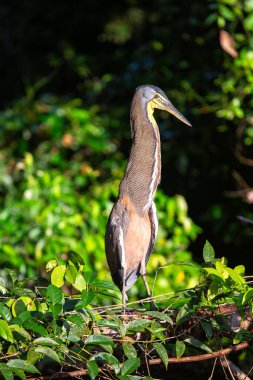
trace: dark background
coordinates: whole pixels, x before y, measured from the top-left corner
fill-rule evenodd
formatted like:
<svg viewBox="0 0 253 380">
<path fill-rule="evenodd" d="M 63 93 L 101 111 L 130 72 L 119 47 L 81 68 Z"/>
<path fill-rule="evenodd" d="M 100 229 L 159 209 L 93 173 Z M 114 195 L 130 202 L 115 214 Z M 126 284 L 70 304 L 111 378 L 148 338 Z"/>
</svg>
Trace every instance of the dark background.
<svg viewBox="0 0 253 380">
<path fill-rule="evenodd" d="M 236 215 L 252 216 L 252 201 L 237 191 L 245 187 L 239 178 L 243 178 L 249 188 L 252 183 L 252 167 L 239 161 L 235 153 L 238 145 L 245 156 L 252 157 L 252 144 L 245 144 L 243 128 L 251 127 L 251 106 L 248 96 L 242 93 L 247 81 L 243 66 L 221 48 L 219 40 L 220 29 L 224 29 L 234 34 L 239 54 L 251 49 L 252 42 L 244 22 L 251 13 L 244 7 L 239 21 L 235 14 L 236 5 L 230 7 L 223 1 L 180 0 L 129 1 L 55 1 L 43 0 L 3 1 L 0 5 L 0 61 L 1 83 L 0 100 L 2 109 L 10 106 L 27 93 L 32 86 L 43 78 L 36 91 L 36 96 L 45 93 L 52 93 L 62 98 L 80 97 L 88 108 L 94 107 L 109 120 L 114 120 L 110 132 L 113 139 L 119 142 L 119 148 L 127 158 L 130 146 L 129 115 L 130 103 L 135 87 L 149 82 L 162 88 L 176 107 L 189 119 L 193 126 L 190 130 L 166 114 L 160 113 L 156 114 L 161 133 L 162 147 L 162 187 L 167 195 L 182 194 L 186 198 L 191 218 L 202 228 L 202 232 L 191 248 L 197 261 L 201 259 L 201 252 L 204 241 L 208 239 L 215 248 L 218 256 L 227 256 L 231 265 L 246 264 L 247 272 L 251 273 L 252 255 L 252 225 L 239 222 Z M 236 97 L 240 97 L 240 107 L 244 113 L 239 118 L 232 101 Z M 229 91 L 222 85 L 230 80 L 234 83 Z M 243 40 L 237 39 L 238 34 L 248 34 Z M 233 115 L 228 117 L 224 110 L 230 110 Z"/>
</svg>

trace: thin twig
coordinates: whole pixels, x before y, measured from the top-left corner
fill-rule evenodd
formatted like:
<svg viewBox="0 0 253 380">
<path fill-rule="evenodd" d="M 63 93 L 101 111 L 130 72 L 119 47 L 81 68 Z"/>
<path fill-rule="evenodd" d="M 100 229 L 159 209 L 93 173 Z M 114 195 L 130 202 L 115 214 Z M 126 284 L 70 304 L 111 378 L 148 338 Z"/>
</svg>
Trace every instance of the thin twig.
<svg viewBox="0 0 253 380">
<path fill-rule="evenodd" d="M 215 358 L 211 373 L 211 374 L 208 379 L 208 380 L 212 380 L 214 372 L 217 362 L 217 358 Z"/>
<path fill-rule="evenodd" d="M 223 365 L 223 366 L 227 368 L 231 376 L 232 380 L 235 380 L 235 378 L 232 371 L 230 364 L 227 359 L 225 355 L 221 357 L 220 360 L 220 361 Z"/>
<path fill-rule="evenodd" d="M 223 358 L 221 358 L 221 361 L 223 361 L 223 365 L 229 369 L 232 373 L 231 376 L 232 376 L 238 380 L 250 380 L 250 378 L 238 367 L 232 362 L 229 359 L 223 360 Z"/>
</svg>

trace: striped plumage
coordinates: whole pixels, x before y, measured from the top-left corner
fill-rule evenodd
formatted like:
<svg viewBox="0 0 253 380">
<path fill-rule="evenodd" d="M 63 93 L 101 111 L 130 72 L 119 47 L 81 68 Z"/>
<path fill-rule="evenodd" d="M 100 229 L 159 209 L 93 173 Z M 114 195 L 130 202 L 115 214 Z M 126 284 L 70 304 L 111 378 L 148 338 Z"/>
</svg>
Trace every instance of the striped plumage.
<svg viewBox="0 0 253 380">
<path fill-rule="evenodd" d="M 160 108 L 173 114 L 186 124 L 191 125 L 175 108 L 168 99 L 162 90 L 155 86 L 148 85 L 137 88 L 132 101 L 130 117 L 132 137 L 132 145 L 130 155 L 124 177 L 120 183 L 118 199 L 114 205 L 107 224 L 105 242 L 105 250 L 113 281 L 118 286 L 122 293 L 123 306 L 127 300 L 126 292 L 135 282 L 141 273 L 149 298 L 150 293 L 146 278 L 146 265 L 153 250 L 158 228 L 158 222 L 155 205 L 153 200 L 160 180 L 161 166 L 160 136 L 158 127 L 153 116 L 154 108 Z"/>
</svg>

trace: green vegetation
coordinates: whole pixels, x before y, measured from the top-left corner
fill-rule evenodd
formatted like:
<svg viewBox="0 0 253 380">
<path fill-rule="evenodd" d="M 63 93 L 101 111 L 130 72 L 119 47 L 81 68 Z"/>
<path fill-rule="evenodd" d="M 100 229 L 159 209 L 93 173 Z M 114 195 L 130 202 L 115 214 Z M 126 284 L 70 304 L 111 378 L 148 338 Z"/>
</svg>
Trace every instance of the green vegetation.
<svg viewBox="0 0 253 380">
<path fill-rule="evenodd" d="M 0 119 L 4 127 L 0 134 L 0 140 L 9 140 L 10 144 L 1 150 L 1 188 L 5 195 L 2 199 L 0 216 L 1 226 L 0 234 L 1 246 L 0 264 L 17 269 L 24 277 L 36 275 L 38 270 L 43 273 L 43 265 L 49 260 L 57 255 L 58 259 L 65 259 L 65 253 L 70 249 L 81 253 L 88 268 L 95 270 L 101 278 L 110 278 L 109 269 L 105 272 L 106 262 L 104 250 L 104 232 L 110 210 L 117 195 L 119 182 L 123 175 L 123 158 L 119 151 L 118 143 L 114 142 L 105 119 L 94 112 L 87 110 L 79 99 L 59 103 L 59 99 L 47 97 L 31 102 L 27 96 L 13 107 L 6 110 L 0 114 Z M 154 278 L 157 267 L 164 266 L 170 262 L 192 262 L 188 249 L 190 242 L 194 240 L 200 230 L 187 215 L 187 206 L 183 197 L 178 195 L 172 199 L 159 191 L 157 198 L 157 205 L 160 222 L 160 229 L 156 247 L 156 254 L 150 258 L 150 273 Z M 181 289 L 195 284 L 194 272 L 190 266 L 178 267 L 173 266 L 164 268 L 162 275 L 158 276 L 155 288 L 157 294 L 173 289 Z M 137 287 L 133 292 L 138 293 Z"/>
<path fill-rule="evenodd" d="M 88 374 L 91 379 L 95 379 L 100 369 L 102 375 L 122 379 L 129 379 L 128 375 L 136 375 L 138 379 L 153 379 L 139 374 L 148 372 L 148 367 L 143 361 L 144 354 L 149 358 L 159 357 L 166 369 L 169 365 L 168 359 L 172 357 L 179 359 L 183 356 L 211 353 L 231 345 L 249 341 L 252 335 L 245 329 L 235 329 L 232 318 L 225 317 L 218 308 L 225 303 L 235 303 L 244 319 L 247 307 L 252 311 L 253 290 L 244 279 L 244 266 L 238 266 L 233 269 L 226 265 L 226 259 L 216 259 L 211 244 L 206 242 L 203 252 L 205 263 L 198 269 L 199 281 L 194 289 L 179 292 L 162 297 L 155 297 L 156 306 L 162 307 L 163 312 L 133 309 L 133 317 L 128 311 L 125 315 L 113 306 L 106 308 L 97 307 L 97 296 L 102 294 L 108 298 L 117 296 L 117 291 L 110 281 L 98 280 L 94 272 L 86 271 L 82 257 L 73 251 L 69 251 L 64 266 L 55 260 L 48 262 L 46 268 L 51 274 L 51 284 L 45 280 L 36 281 L 32 289 L 28 288 L 28 280 L 20 280 L 12 270 L 5 270 L 0 280 L 0 290 L 3 295 L 0 299 L 0 330 L 1 360 L 0 372 L 6 380 L 11 380 L 15 376 L 24 380 L 28 374 L 39 374 L 38 368 L 53 368 L 53 374 L 62 365 L 65 372 L 80 369 L 79 375 Z M 185 327 L 194 315 L 194 329 Z M 199 338 L 193 335 L 199 328 Z"/>
<path fill-rule="evenodd" d="M 252 0 L 227 0 L 193 1 L 159 0 L 152 2 L 128 0 L 109 5 L 104 1 L 60 2 L 26 0 L 21 3 L 0 4 L 1 71 L 0 148 L 0 310 L 0 372 L 6 380 L 36 374 L 53 359 L 54 369 L 64 365 L 64 370 L 82 369 L 85 362 L 90 379 L 95 379 L 100 367 L 104 376 L 125 379 L 151 378 L 143 362 L 143 352 L 150 358 L 159 358 L 168 369 L 168 358 L 207 353 L 245 341 L 249 343 L 252 335 L 246 328 L 232 329 L 222 311 L 221 304 L 233 305 L 241 316 L 252 317 L 252 224 L 239 222 L 237 215 L 252 220 L 253 114 L 253 4 Z M 148 279 L 158 310 L 149 313 L 144 299 L 137 320 L 125 320 L 119 311 L 120 294 L 111 281 L 104 250 L 104 232 L 109 213 L 116 198 L 131 144 L 129 120 L 130 101 L 136 87 L 147 82 L 161 87 L 175 105 L 192 122 L 192 129 L 179 126 L 176 120 L 161 111 L 156 113 L 162 144 L 162 181 L 156 196 L 159 224 L 158 238 L 147 267 Z M 146 294 L 141 280 L 128 293 L 134 306 Z M 202 265 L 201 248 L 206 239 L 211 240 L 219 255 L 230 259 L 215 258 L 212 245 L 205 243 Z M 240 356 L 239 364 L 250 367 L 247 352 Z M 143 333 L 143 342 L 137 342 L 136 331 Z M 106 333 L 106 329 L 112 329 L 116 335 L 115 340 Z M 187 328 L 196 322 L 197 332 Z"/>
</svg>

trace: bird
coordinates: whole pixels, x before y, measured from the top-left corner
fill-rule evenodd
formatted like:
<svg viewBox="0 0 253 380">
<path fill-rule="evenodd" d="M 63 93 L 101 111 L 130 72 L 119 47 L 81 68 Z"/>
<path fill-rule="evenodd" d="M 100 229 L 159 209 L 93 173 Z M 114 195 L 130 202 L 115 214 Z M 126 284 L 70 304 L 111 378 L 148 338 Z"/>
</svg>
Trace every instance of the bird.
<svg viewBox="0 0 253 380">
<path fill-rule="evenodd" d="M 154 307 L 146 276 L 146 265 L 153 250 L 158 230 L 158 218 L 154 198 L 161 176 L 161 154 L 159 129 L 153 115 L 154 109 L 160 109 L 168 112 L 190 127 L 191 123 L 176 109 L 162 90 L 154 85 L 142 85 L 137 87 L 131 103 L 130 118 L 132 145 L 124 176 L 120 183 L 118 197 L 112 209 L 107 223 L 105 237 L 105 253 L 113 281 L 121 291 L 123 308 L 125 308 L 128 298 L 126 293 L 133 285 L 141 274 L 148 297 Z"/>
</svg>

